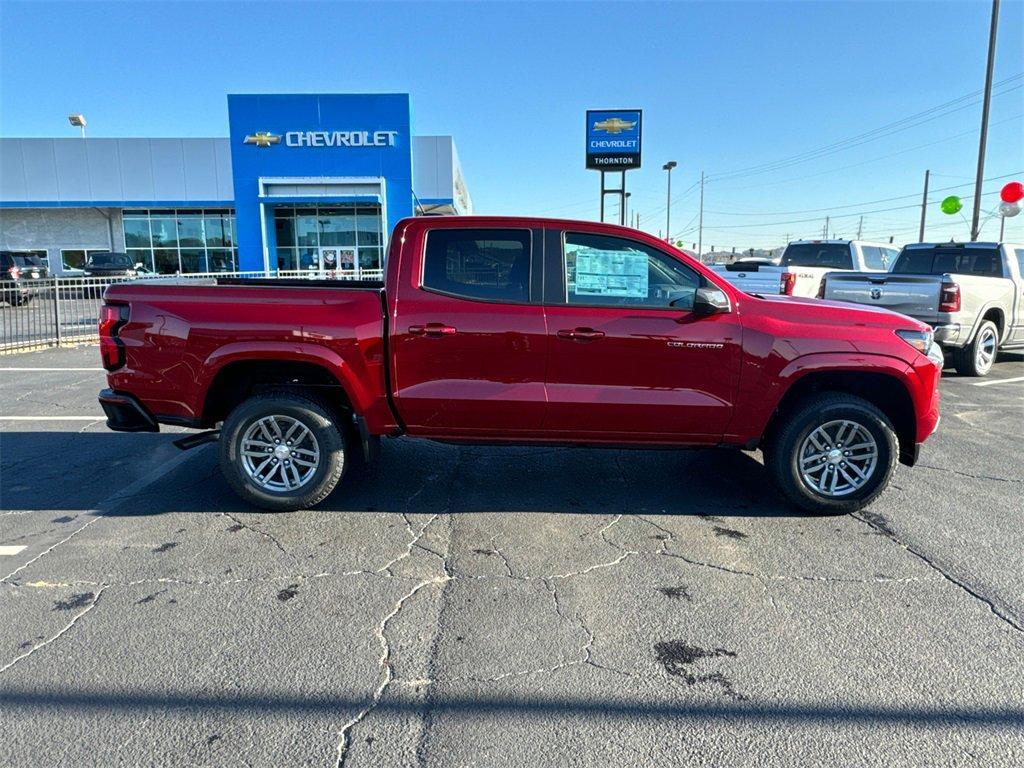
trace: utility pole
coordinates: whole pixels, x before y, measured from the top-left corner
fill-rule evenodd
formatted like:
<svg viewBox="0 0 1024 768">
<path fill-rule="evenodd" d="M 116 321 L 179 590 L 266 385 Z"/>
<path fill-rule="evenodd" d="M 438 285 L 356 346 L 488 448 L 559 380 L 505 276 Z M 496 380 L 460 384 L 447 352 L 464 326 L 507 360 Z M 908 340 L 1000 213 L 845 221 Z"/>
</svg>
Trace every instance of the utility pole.
<svg viewBox="0 0 1024 768">
<path fill-rule="evenodd" d="M 991 97 L 999 11 L 999 0 L 993 0 L 992 6 L 986 75 L 979 146 L 979 152 L 973 206 L 973 210 L 970 241 L 977 241 L 979 233 L 980 211 L 986 147 Z"/>
<path fill-rule="evenodd" d="M 862 235 L 863 215 L 861 215 L 858 226 L 857 235 L 857 240 L 860 240 Z"/>
<path fill-rule="evenodd" d="M 930 174 L 930 170 L 926 170 L 924 184 L 924 189 L 922 201 L 920 222 L 919 235 L 919 242 L 924 242 L 927 204 Z"/>
<path fill-rule="evenodd" d="M 669 161 L 663 165 L 663 170 L 667 171 L 667 195 L 665 239 L 671 238 L 670 231 L 671 197 L 671 173 L 673 168 L 677 167 L 676 161 Z"/>
<path fill-rule="evenodd" d="M 698 245 L 698 257 L 702 262 L 702 241 L 703 219 L 704 193 L 704 189 L 705 175 L 703 171 L 701 172 L 700 191 L 699 224 Z"/>
<path fill-rule="evenodd" d="M 829 226 L 830 218 L 831 217 L 827 216 L 825 222 L 823 230 L 823 240 L 828 240 Z"/>
</svg>

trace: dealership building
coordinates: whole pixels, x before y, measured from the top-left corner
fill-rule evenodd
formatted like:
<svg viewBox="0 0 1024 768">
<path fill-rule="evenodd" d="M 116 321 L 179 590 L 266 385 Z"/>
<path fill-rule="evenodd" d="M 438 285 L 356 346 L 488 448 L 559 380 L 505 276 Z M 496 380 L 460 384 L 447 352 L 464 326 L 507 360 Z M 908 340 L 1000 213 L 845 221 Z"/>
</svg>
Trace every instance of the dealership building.
<svg viewBox="0 0 1024 768">
<path fill-rule="evenodd" d="M 400 218 L 416 215 L 473 213 L 452 136 L 414 136 L 408 94 L 292 94 L 288 95 L 228 95 L 228 138 L 0 138 L 0 250 L 34 253 L 47 261 L 54 274 L 75 274 L 90 251 L 124 251 L 152 270 L 160 273 L 340 269 L 376 270 L 383 266 L 390 230 Z"/>
</svg>

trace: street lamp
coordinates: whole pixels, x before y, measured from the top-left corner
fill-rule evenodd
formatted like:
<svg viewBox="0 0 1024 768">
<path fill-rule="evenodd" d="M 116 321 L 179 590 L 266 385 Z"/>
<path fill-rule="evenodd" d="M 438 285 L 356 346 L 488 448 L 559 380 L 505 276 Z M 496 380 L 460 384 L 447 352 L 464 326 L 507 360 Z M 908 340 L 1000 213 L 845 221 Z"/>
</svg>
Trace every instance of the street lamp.
<svg viewBox="0 0 1024 768">
<path fill-rule="evenodd" d="M 663 170 L 668 171 L 667 180 L 667 197 L 666 220 L 666 241 L 671 241 L 670 224 L 671 202 L 671 172 L 673 168 L 677 167 L 677 161 L 670 161 L 663 165 Z"/>
<path fill-rule="evenodd" d="M 82 138 L 85 138 L 85 130 L 87 123 L 85 116 L 82 114 L 69 114 L 68 119 L 71 126 L 80 128 Z"/>
<path fill-rule="evenodd" d="M 628 220 L 628 209 L 629 199 L 632 193 L 630 192 L 624 192 L 623 202 L 622 223 L 624 226 Z"/>
</svg>

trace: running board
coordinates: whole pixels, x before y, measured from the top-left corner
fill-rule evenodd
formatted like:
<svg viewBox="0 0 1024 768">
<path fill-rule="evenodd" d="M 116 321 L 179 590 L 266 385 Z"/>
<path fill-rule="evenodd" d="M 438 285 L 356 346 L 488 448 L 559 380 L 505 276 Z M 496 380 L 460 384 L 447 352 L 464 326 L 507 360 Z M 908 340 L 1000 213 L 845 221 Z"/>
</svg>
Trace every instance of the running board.
<svg viewBox="0 0 1024 768">
<path fill-rule="evenodd" d="M 182 450 L 187 450 L 209 443 L 217 441 L 220 435 L 219 430 L 211 430 L 189 435 L 173 441 L 174 446 Z"/>
</svg>

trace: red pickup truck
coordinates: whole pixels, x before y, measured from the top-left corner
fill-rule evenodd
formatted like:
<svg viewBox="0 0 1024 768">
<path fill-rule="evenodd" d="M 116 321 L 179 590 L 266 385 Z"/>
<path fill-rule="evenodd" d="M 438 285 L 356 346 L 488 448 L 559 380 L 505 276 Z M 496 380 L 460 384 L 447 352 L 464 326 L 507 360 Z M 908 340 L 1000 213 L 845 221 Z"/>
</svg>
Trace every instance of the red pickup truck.
<svg viewBox="0 0 1024 768">
<path fill-rule="evenodd" d="M 896 313 L 825 301 L 745 294 L 682 252 L 640 231 L 593 222 L 501 217 L 424 217 L 399 221 L 390 241 L 384 284 L 317 280 L 221 279 L 206 281 L 130 281 L 108 287 L 100 321 L 101 352 L 110 387 L 99 394 L 111 430 L 157 431 L 160 423 L 213 430 L 195 440 L 219 439 L 221 467 L 230 485 L 251 504 L 278 511 L 304 508 L 324 501 L 353 463 L 372 459 L 383 435 L 468 443 L 721 447 L 763 451 L 766 469 L 785 496 L 808 512 L 841 513 L 864 508 L 883 491 L 898 461 L 911 466 L 938 422 L 938 367 L 929 356 L 932 332 L 926 325 Z"/>
</svg>

